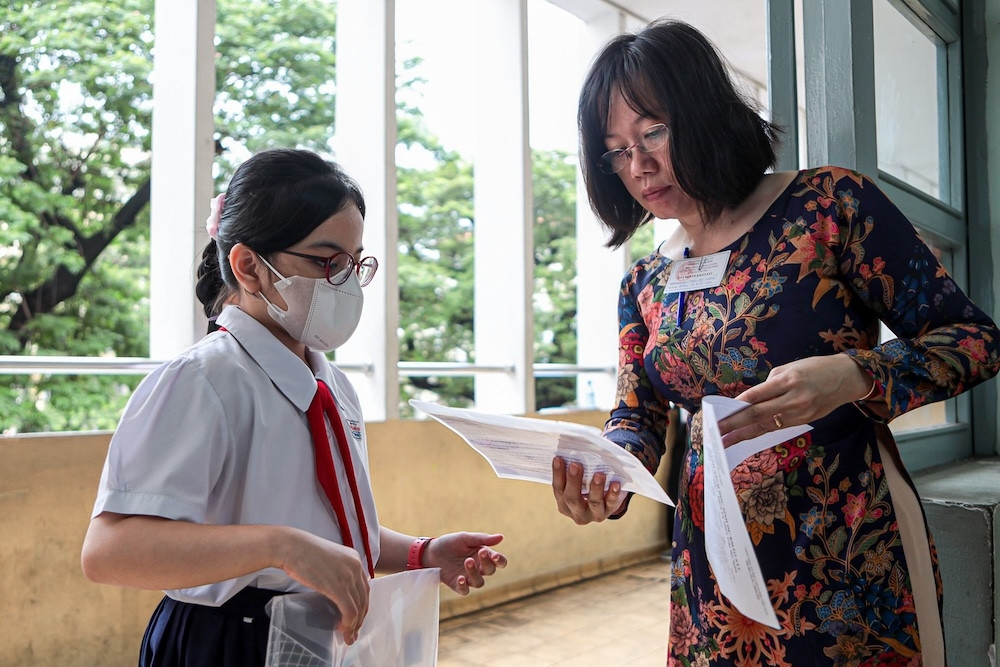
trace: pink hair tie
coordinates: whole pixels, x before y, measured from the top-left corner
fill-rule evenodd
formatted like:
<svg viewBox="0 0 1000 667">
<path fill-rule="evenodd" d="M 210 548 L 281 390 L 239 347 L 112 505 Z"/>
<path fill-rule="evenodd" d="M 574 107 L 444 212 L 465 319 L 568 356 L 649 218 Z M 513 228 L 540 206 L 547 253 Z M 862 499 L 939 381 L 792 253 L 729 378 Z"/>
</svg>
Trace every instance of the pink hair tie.
<svg viewBox="0 0 1000 667">
<path fill-rule="evenodd" d="M 213 240 L 217 238 L 222 213 L 224 205 L 225 193 L 221 193 L 211 200 L 211 210 L 206 222 L 206 230 L 208 234 Z"/>
</svg>

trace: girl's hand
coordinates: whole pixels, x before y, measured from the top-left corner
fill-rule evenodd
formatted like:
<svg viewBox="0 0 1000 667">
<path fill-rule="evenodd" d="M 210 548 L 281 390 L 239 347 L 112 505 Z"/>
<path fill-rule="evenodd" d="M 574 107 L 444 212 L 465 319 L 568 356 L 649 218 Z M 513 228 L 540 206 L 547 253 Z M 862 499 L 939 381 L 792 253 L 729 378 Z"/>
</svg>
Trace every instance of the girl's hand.
<svg viewBox="0 0 1000 667">
<path fill-rule="evenodd" d="M 766 381 L 745 391 L 736 398 L 752 405 L 720 421 L 719 426 L 726 447 L 780 428 L 809 423 L 825 416 L 843 404 L 862 399 L 871 390 L 873 378 L 848 355 L 837 354 L 826 356 L 813 356 L 773 368 Z"/>
<path fill-rule="evenodd" d="M 559 512 L 571 518 L 580 526 L 592 522 L 601 522 L 619 510 L 627 495 L 622 491 L 618 482 L 612 482 L 605 493 L 606 476 L 599 472 L 592 477 L 587 493 L 581 493 L 583 469 L 582 465 L 576 462 L 568 463 L 558 456 L 553 459 L 553 476 L 552 487 Z"/>
<path fill-rule="evenodd" d="M 329 598 L 337 607 L 340 613 L 340 620 L 337 627 L 347 644 L 353 644 L 368 610 L 369 596 L 369 576 L 358 552 L 352 548 L 329 541 L 304 531 L 295 530 L 295 539 L 286 539 L 281 547 L 283 556 L 280 566 L 290 577 Z"/>
<path fill-rule="evenodd" d="M 498 534 L 459 532 L 442 535 L 432 539 L 427 546 L 423 556 L 423 566 L 428 567 L 437 567 L 441 569 L 440 580 L 461 596 L 469 593 L 470 588 L 480 588 L 485 584 L 484 578 L 495 573 L 497 569 L 503 568 L 508 564 L 505 555 L 488 548 L 502 542 L 503 536 Z"/>
</svg>

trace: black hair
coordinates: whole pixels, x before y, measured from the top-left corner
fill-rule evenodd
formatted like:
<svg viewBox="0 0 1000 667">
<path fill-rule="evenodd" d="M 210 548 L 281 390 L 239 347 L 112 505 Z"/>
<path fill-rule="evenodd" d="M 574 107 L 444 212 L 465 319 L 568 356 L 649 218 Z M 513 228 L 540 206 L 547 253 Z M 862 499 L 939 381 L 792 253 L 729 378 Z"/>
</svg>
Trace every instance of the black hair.
<svg viewBox="0 0 1000 667">
<path fill-rule="evenodd" d="M 639 114 L 664 121 L 668 126 L 670 159 L 678 185 L 697 202 L 706 225 L 716 221 L 724 209 L 736 207 L 751 194 L 768 168 L 775 165 L 778 127 L 760 116 L 757 104 L 735 87 L 724 59 L 711 41 L 690 25 L 680 21 L 661 18 L 636 34 L 623 34 L 612 39 L 595 58 L 583 84 L 578 109 L 582 172 L 592 210 L 612 234 L 607 246 L 618 247 L 654 216 L 629 194 L 619 175 L 602 173 L 597 162 L 607 149 L 604 142 L 613 94 L 620 93 L 626 103 Z"/>
<path fill-rule="evenodd" d="M 207 317 L 214 318 L 239 288 L 228 259 L 230 250 L 239 242 L 266 256 L 289 247 L 302 240 L 322 223 L 352 202 L 365 216 L 365 202 L 359 186 L 336 164 L 310 151 L 297 149 L 270 149 L 256 153 L 238 167 L 227 188 L 217 236 L 205 246 L 197 273 L 196 293 Z M 215 328 L 210 322 L 209 332 Z"/>
</svg>

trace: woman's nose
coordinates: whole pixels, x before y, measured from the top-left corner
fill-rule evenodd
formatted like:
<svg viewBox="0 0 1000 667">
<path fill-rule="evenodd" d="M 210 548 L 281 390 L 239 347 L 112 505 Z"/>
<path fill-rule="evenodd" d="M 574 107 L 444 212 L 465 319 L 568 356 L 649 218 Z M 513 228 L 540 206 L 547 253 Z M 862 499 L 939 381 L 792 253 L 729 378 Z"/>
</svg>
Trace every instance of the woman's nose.
<svg viewBox="0 0 1000 667">
<path fill-rule="evenodd" d="M 630 172 L 634 175 L 640 175 L 656 171 L 660 165 L 656 156 L 656 151 L 648 153 L 643 152 L 636 148 L 633 149 L 629 163 Z"/>
</svg>

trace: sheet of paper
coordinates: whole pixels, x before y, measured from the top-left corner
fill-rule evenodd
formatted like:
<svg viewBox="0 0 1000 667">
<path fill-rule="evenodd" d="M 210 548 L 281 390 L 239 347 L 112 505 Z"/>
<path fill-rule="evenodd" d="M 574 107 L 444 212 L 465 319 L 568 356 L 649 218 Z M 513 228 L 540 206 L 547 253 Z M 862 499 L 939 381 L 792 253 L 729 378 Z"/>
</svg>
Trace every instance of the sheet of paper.
<svg viewBox="0 0 1000 667">
<path fill-rule="evenodd" d="M 742 441 L 725 449 L 725 454 L 729 469 L 733 469 L 743 461 L 754 454 L 796 437 L 813 429 L 808 425 L 797 425 L 770 432 L 752 439 Z M 736 399 L 720 396 L 708 396 L 703 399 L 703 405 L 706 400 L 712 404 L 717 421 L 721 421 L 730 415 L 748 407 L 750 404 Z"/>
<path fill-rule="evenodd" d="M 595 473 L 600 472 L 606 474 L 606 487 L 614 481 L 620 482 L 622 489 L 645 496 L 668 505 L 674 505 L 661 485 L 632 454 L 602 436 L 596 428 L 567 422 L 481 413 L 465 409 L 447 407 L 410 399 L 410 404 L 451 429 L 487 460 L 498 477 L 552 484 L 552 459 L 558 455 L 569 461 L 579 462 L 584 468 L 583 481 L 586 488 Z"/>
<path fill-rule="evenodd" d="M 717 397 L 705 397 L 702 402 L 703 431 L 705 536 L 707 556 L 720 590 L 743 615 L 772 628 L 780 629 L 740 508 L 731 479 L 718 425 Z"/>
</svg>

